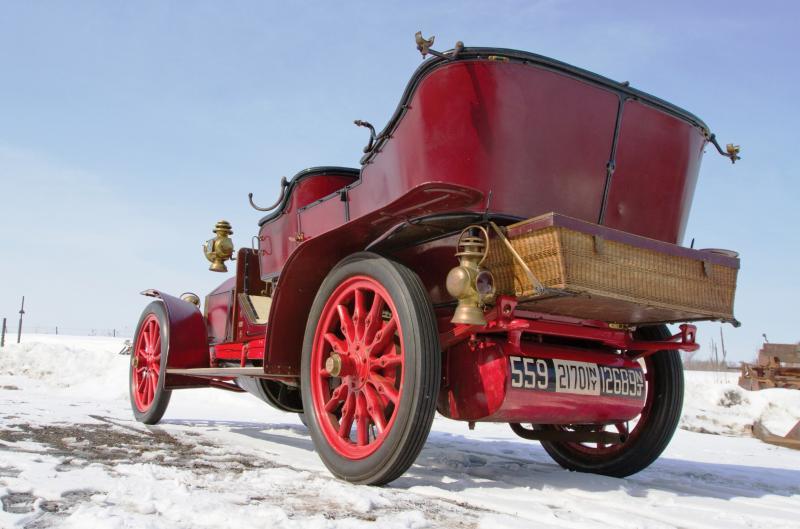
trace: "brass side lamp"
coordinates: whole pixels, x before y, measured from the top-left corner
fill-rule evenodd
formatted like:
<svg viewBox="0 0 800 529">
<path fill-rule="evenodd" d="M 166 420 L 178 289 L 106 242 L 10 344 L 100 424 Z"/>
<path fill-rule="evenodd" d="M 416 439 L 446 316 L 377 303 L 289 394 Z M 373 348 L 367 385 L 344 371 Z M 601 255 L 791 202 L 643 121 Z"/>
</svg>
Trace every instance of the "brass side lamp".
<svg viewBox="0 0 800 529">
<path fill-rule="evenodd" d="M 221 220 L 217 222 L 213 231 L 216 235 L 216 237 L 207 241 L 203 244 L 203 248 L 205 256 L 211 263 L 209 270 L 216 272 L 227 272 L 225 261 L 233 259 L 234 246 L 232 241 L 228 236 L 233 234 L 232 228 L 229 222 L 225 220 Z"/>
<path fill-rule="evenodd" d="M 485 228 L 473 225 L 463 230 L 458 240 L 456 256 L 459 260 L 459 265 L 450 270 L 446 279 L 446 287 L 449 294 L 458 300 L 458 304 L 451 322 L 456 324 L 479 325 L 485 325 L 486 321 L 482 310 L 484 305 L 494 297 L 493 278 L 491 272 L 481 266 L 488 252 L 489 236 Z"/>
</svg>

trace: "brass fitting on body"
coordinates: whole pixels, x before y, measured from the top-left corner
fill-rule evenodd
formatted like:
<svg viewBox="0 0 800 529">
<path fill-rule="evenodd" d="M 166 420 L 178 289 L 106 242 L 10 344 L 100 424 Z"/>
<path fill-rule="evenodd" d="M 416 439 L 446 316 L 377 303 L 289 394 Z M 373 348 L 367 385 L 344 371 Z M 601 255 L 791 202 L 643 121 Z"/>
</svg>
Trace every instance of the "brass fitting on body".
<svg viewBox="0 0 800 529">
<path fill-rule="evenodd" d="M 450 270 L 446 279 L 446 287 L 449 294 L 458 300 L 458 304 L 451 322 L 457 324 L 482 325 L 486 324 L 482 308 L 485 303 L 491 300 L 494 294 L 493 279 L 490 272 L 480 267 L 488 254 L 489 238 L 487 230 L 480 226 L 470 226 L 462 231 L 457 243 L 457 251 L 455 255 L 459 258 L 459 265 Z"/>
<path fill-rule="evenodd" d="M 216 235 L 216 237 L 207 241 L 203 244 L 203 248 L 205 256 L 211 263 L 209 270 L 217 272 L 227 272 L 227 268 L 224 263 L 227 260 L 231 260 L 234 252 L 234 246 L 232 241 L 228 236 L 233 234 L 232 228 L 229 222 L 225 220 L 220 220 L 216 225 L 213 231 Z"/>
<path fill-rule="evenodd" d="M 180 299 L 187 302 L 192 304 L 198 307 L 200 306 L 200 297 L 195 294 L 191 292 L 186 292 L 180 295 Z"/>
</svg>

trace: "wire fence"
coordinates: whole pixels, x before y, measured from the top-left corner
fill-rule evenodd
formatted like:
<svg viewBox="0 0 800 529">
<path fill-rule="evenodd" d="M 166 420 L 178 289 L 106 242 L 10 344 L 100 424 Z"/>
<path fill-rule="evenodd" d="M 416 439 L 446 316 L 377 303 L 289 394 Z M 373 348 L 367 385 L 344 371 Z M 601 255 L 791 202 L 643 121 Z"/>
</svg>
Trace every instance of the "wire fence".
<svg viewBox="0 0 800 529">
<path fill-rule="evenodd" d="M 21 332 L 22 337 L 28 334 L 64 335 L 83 336 L 114 337 L 131 338 L 134 332 L 133 328 L 129 326 L 125 326 L 117 328 L 102 328 L 98 327 L 92 328 L 72 327 L 68 327 L 57 325 L 37 325 L 24 323 Z M 13 334 L 16 339 L 16 325 L 12 328 L 8 324 L 7 335 Z"/>
</svg>

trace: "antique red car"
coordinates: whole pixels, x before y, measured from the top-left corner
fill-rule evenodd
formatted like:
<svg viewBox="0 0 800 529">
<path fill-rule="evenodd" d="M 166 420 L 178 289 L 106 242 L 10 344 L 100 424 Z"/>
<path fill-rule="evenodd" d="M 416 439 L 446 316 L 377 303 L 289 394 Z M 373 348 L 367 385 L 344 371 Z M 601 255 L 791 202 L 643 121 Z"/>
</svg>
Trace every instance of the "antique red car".
<svg viewBox="0 0 800 529">
<path fill-rule="evenodd" d="M 733 303 L 739 261 L 736 252 L 681 247 L 704 147 L 711 145 L 732 161 L 738 160 L 738 146 L 722 149 L 705 123 L 685 110 L 627 85 L 549 58 L 516 50 L 462 46 L 440 54 L 418 33 L 417 46 L 426 58 L 412 77 L 391 120 L 379 135 L 366 121 L 371 134 L 359 168 L 319 167 L 303 170 L 281 184 L 280 197 L 272 207 L 255 209 L 270 212 L 258 222 L 257 243 L 234 252 L 229 223 L 220 220 L 204 249 L 214 271 L 225 272 L 230 258 L 236 273 L 204 298 L 188 292 L 178 297 L 152 289 L 143 293 L 156 298 L 143 312 L 136 331 L 130 371 L 130 394 L 134 416 L 147 425 L 159 422 L 175 389 L 206 387 L 250 392 L 283 411 L 302 414 L 320 457 L 334 475 L 355 483 L 384 484 L 406 472 L 424 445 L 436 411 L 452 420 L 506 422 L 521 437 L 537 441 L 566 469 L 625 477 L 650 465 L 666 447 L 678 423 L 684 394 L 680 351 L 696 350 L 694 321 L 713 320 L 735 323 Z M 666 324 L 680 324 L 673 334 Z"/>
</svg>

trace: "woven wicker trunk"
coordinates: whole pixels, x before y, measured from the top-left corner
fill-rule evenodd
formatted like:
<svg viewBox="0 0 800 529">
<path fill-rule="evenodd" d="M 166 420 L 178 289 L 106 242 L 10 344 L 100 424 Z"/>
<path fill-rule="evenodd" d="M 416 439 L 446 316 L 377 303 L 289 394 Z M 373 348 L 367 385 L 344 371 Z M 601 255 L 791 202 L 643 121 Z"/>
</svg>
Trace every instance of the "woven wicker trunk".
<svg viewBox="0 0 800 529">
<path fill-rule="evenodd" d="M 516 295 L 520 300 L 519 308 L 580 318 L 627 324 L 688 321 L 709 319 L 734 321 L 733 306 L 739 261 L 732 252 L 688 249 L 552 213 L 505 227 L 506 237 L 533 274 L 548 289 L 544 294 L 538 294 L 526 271 L 499 237 L 494 233 L 484 266 L 493 272 L 497 293 Z"/>
</svg>

